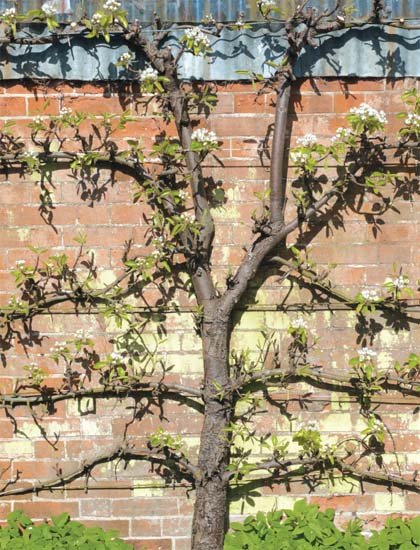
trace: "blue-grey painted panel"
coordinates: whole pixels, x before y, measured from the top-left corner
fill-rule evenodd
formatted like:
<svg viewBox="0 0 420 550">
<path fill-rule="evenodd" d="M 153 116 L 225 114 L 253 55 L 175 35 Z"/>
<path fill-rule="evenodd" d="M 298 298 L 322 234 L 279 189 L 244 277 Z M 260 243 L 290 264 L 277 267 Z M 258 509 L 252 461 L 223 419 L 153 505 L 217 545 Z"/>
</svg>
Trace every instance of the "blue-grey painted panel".
<svg viewBox="0 0 420 550">
<path fill-rule="evenodd" d="M 357 76 L 361 77 L 406 76 L 420 77 L 419 53 L 420 49 L 420 30 L 410 30 L 370 26 L 364 28 L 340 31 L 318 37 L 319 48 L 310 48 L 300 56 L 295 72 L 296 76 Z M 109 46 L 102 42 L 94 42 L 82 37 L 75 37 L 69 42 L 64 40 L 60 46 L 12 46 L 0 48 L 0 77 L 4 79 L 19 79 L 25 77 L 69 79 L 78 80 L 104 80 L 132 77 L 121 68 L 117 68 L 116 63 L 120 55 L 128 50 L 122 38 L 115 41 Z M 263 23 L 244 32 L 225 30 L 220 38 L 213 38 L 213 52 L 205 58 L 185 54 L 181 60 L 181 75 L 187 79 L 226 80 L 238 80 L 246 77 L 235 72 L 244 69 L 269 75 L 272 70 L 265 61 L 279 61 L 287 45 L 282 28 L 270 29 Z M 177 39 L 180 31 L 174 32 L 169 41 L 174 49 L 178 48 Z M 140 58 L 137 63 L 140 68 L 143 62 Z"/>
<path fill-rule="evenodd" d="M 122 0 L 122 6 L 128 11 L 131 21 L 137 18 L 143 21 L 150 21 L 155 10 L 166 20 L 175 21 L 201 21 L 203 16 L 210 13 L 219 20 L 228 21 L 236 21 L 239 12 L 243 11 L 247 19 L 258 20 L 257 0 Z M 64 18 L 80 17 L 84 12 L 91 14 L 103 5 L 103 0 L 18 0 L 19 11 L 23 13 L 30 9 L 39 8 L 45 2 L 56 2 Z M 386 4 L 389 9 L 387 14 L 391 17 L 397 17 L 416 18 L 420 17 L 420 0 L 387 0 Z M 363 17 L 371 12 L 372 0 L 354 0 L 355 9 L 354 16 Z M 285 17 L 294 10 L 295 0 L 276 0 Z M 330 8 L 335 4 L 335 0 L 312 0 L 311 5 L 320 9 Z M 0 11 L 14 5 L 14 0 L 0 0 Z"/>
</svg>

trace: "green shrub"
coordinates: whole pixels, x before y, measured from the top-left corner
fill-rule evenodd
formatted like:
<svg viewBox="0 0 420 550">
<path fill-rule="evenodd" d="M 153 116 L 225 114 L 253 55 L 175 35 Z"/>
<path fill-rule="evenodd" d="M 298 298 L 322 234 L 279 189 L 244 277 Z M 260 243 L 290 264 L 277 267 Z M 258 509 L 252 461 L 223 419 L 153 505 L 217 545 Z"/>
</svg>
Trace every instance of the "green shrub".
<svg viewBox="0 0 420 550">
<path fill-rule="evenodd" d="M 118 533 L 114 531 L 105 531 L 100 528 L 89 528 L 78 522 L 70 520 L 69 515 L 65 513 L 51 519 L 51 523 L 42 523 L 35 526 L 30 518 L 26 516 L 20 510 L 9 514 L 6 527 L 0 529 L 0 550 L 68 550 L 72 549 L 83 550 L 132 550 L 133 547 L 116 537 Z"/>
<path fill-rule="evenodd" d="M 293 510 L 287 510 L 275 511 L 265 514 L 258 512 L 256 516 L 251 516 L 246 519 L 243 524 L 235 523 L 231 525 L 233 532 L 226 535 L 224 550 L 411 550 L 420 548 L 420 517 L 405 521 L 401 519 L 388 519 L 382 531 L 373 531 L 372 536 L 366 540 L 363 536 L 360 520 L 351 521 L 346 527 L 344 531 L 337 528 L 334 524 L 334 512 L 331 508 L 321 513 L 317 505 L 309 505 L 303 499 L 295 503 Z"/>
</svg>

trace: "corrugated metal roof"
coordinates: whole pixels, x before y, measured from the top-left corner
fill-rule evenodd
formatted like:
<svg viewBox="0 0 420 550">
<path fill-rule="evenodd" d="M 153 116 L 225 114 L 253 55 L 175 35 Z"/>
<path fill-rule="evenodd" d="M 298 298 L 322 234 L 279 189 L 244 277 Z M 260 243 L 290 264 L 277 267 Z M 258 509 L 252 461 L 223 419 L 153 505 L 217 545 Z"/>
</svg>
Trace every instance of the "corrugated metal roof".
<svg viewBox="0 0 420 550">
<path fill-rule="evenodd" d="M 243 11 L 247 19 L 254 20 L 258 19 L 257 0 L 122 0 L 123 8 L 129 12 L 129 17 L 132 21 L 137 18 L 143 21 L 150 21 L 154 11 L 158 12 L 164 20 L 177 21 L 201 21 L 204 15 L 211 13 L 217 20 L 232 21 L 236 20 L 239 12 Z M 39 8 L 46 1 L 56 1 L 65 18 L 79 17 L 85 12 L 91 14 L 103 5 L 104 0 L 17 0 L 20 14 L 30 9 Z M 387 0 L 390 17 L 420 18 L 420 0 Z M 372 4 L 371 0 L 353 0 L 355 7 L 355 16 L 363 17 L 369 14 Z M 291 0 L 277 0 L 277 4 L 285 16 L 290 15 L 294 8 L 295 2 Z M 329 8 L 335 4 L 335 0 L 312 0 L 311 5 L 320 9 Z M 16 4 L 14 0 L 0 0 L 0 11 Z"/>
<path fill-rule="evenodd" d="M 316 49 L 310 48 L 302 53 L 295 68 L 295 76 L 346 77 L 398 77 L 407 76 L 420 77 L 420 65 L 418 61 L 418 31 L 405 29 L 388 29 L 375 25 L 357 29 L 345 30 L 320 36 L 317 40 L 319 45 Z M 0 79 L 20 79 L 27 76 L 43 79 L 98 80 L 133 79 L 133 75 L 116 66 L 119 56 L 128 49 L 122 37 L 116 37 L 111 46 L 102 41 L 93 42 L 77 35 L 69 41 L 65 40 L 55 46 L 53 56 L 48 45 L 35 45 L 30 47 L 13 45 L 3 49 L 0 66 Z M 181 59 L 180 74 L 186 79 L 221 80 L 237 80 L 248 77 L 237 73 L 238 69 L 264 73 L 268 76 L 272 70 L 265 61 L 278 61 L 288 44 L 281 29 L 268 29 L 266 25 L 260 24 L 245 32 L 225 30 L 220 37 L 212 37 L 213 51 L 205 58 L 187 53 Z M 170 43 L 176 48 L 180 31 L 174 32 Z M 144 66 L 141 58 L 137 60 L 139 68 Z"/>
</svg>

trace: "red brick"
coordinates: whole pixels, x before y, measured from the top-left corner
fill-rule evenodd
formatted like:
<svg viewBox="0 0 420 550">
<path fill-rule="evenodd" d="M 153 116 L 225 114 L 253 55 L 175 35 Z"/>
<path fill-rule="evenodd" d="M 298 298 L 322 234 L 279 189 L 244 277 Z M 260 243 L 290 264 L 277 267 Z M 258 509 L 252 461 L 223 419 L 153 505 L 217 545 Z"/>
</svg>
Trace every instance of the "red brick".
<svg viewBox="0 0 420 550">
<path fill-rule="evenodd" d="M 172 541 L 169 539 L 129 539 L 128 543 L 133 544 L 134 550 L 172 550 Z"/>
<path fill-rule="evenodd" d="M 0 117 L 17 117 L 26 115 L 26 99 L 21 97 L 8 97 L 0 96 Z"/>
<path fill-rule="evenodd" d="M 315 94 L 313 95 L 296 95 L 292 96 L 291 112 L 308 114 L 311 113 L 329 113 L 333 112 L 333 94 L 323 94 L 319 95 Z"/>
<path fill-rule="evenodd" d="M 234 94 L 234 113 L 249 113 L 253 114 L 257 112 L 264 112 L 264 96 L 259 96 L 255 93 L 248 94 Z"/>
<path fill-rule="evenodd" d="M 365 102 L 365 95 L 362 93 L 350 93 L 338 94 L 334 94 L 334 104 L 333 108 L 335 113 L 349 113 L 351 108 L 355 107 L 359 107 L 361 103 Z"/>
<path fill-rule="evenodd" d="M 161 519 L 136 519 L 131 521 L 131 532 L 132 536 L 161 536 Z M 169 534 L 173 535 L 174 533 Z"/>
<path fill-rule="evenodd" d="M 213 119 L 211 122 L 210 127 L 221 140 L 226 136 L 257 136 L 264 137 L 266 133 L 266 127 L 272 119 L 266 115 L 232 116 L 226 116 Z"/>
<path fill-rule="evenodd" d="M 117 500 L 112 502 L 112 515 L 115 516 L 119 515 L 138 518 L 157 516 L 164 516 L 175 515 L 178 513 L 177 500 L 172 498 L 148 498 L 132 497 L 131 499 L 120 501 Z"/>
<path fill-rule="evenodd" d="M 62 106 L 83 113 L 90 113 L 96 115 L 100 115 L 104 113 L 120 114 L 124 111 L 130 108 L 131 104 L 124 98 L 119 98 L 115 96 L 107 97 L 76 96 L 72 97 L 66 96 L 63 101 Z"/>
<path fill-rule="evenodd" d="M 36 97 L 32 97 L 28 98 L 28 116 L 58 115 L 60 107 L 59 104 L 59 97 L 47 97 L 40 95 Z"/>
<path fill-rule="evenodd" d="M 39 500 L 31 502 L 20 502 L 16 508 L 23 510 L 25 514 L 29 515 L 32 519 L 47 519 L 65 512 L 69 513 L 72 518 L 77 517 L 78 516 L 79 506 L 78 502 L 72 501 L 67 499 L 66 501 L 57 502 L 53 501 L 47 501 Z"/>
<path fill-rule="evenodd" d="M 94 527 L 99 527 L 105 530 L 116 530 L 119 537 L 128 537 L 129 533 L 129 523 L 127 520 L 117 519 L 106 519 L 100 518 L 92 520 L 93 519 L 86 519 L 82 516 L 79 520 L 86 526 L 91 528 Z"/>
</svg>

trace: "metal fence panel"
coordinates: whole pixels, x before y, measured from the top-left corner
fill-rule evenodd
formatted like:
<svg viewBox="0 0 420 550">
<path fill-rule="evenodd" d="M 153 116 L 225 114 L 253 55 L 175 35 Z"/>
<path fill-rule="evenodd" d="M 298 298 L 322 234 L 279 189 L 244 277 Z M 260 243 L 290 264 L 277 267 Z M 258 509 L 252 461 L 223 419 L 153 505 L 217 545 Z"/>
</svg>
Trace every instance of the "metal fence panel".
<svg viewBox="0 0 420 550">
<path fill-rule="evenodd" d="M 201 21 L 204 16 L 211 13 L 216 19 L 226 21 L 235 21 L 242 10 L 247 19 L 254 20 L 258 19 L 257 0 L 122 0 L 123 7 L 128 11 L 130 20 L 138 19 L 145 21 L 150 21 L 154 11 L 158 12 L 164 20 L 175 21 Z M 23 13 L 30 9 L 40 8 L 45 1 L 56 2 L 58 8 L 63 15 L 64 19 L 78 18 L 84 13 L 91 14 L 103 5 L 104 0 L 17 0 L 19 12 Z M 420 0 L 386 0 L 390 16 L 395 17 L 420 18 Z M 361 17 L 368 15 L 372 4 L 370 0 L 354 0 L 355 10 L 355 15 Z M 277 0 L 277 3 L 285 17 L 293 11 L 295 0 Z M 311 5 L 320 9 L 324 9 L 334 5 L 336 0 L 312 0 Z M 15 0 L 0 0 L 0 11 L 15 5 Z"/>
</svg>

